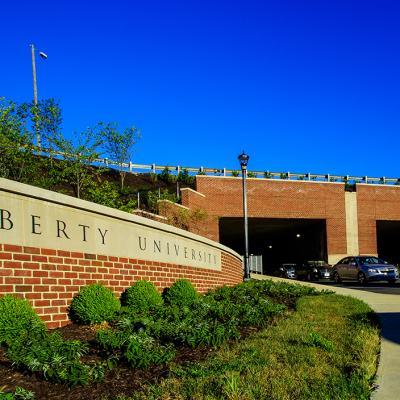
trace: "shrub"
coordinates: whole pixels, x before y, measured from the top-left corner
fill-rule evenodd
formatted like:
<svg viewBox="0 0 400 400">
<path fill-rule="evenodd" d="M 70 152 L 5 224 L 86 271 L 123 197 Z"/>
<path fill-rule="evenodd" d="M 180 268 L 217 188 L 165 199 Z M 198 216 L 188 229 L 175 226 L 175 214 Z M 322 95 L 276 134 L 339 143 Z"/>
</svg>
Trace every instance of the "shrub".
<svg viewBox="0 0 400 400">
<path fill-rule="evenodd" d="M 174 305 L 180 307 L 189 307 L 195 302 L 198 297 L 198 293 L 190 281 L 185 279 L 180 279 L 175 282 L 171 287 L 164 290 L 163 295 L 165 302 L 170 305 Z"/>
<path fill-rule="evenodd" d="M 87 192 L 85 196 L 85 199 L 96 203 L 110 207 L 115 207 L 118 205 L 120 196 L 117 188 L 115 184 L 105 181 L 99 183 L 92 181 L 89 187 L 87 188 Z"/>
<path fill-rule="evenodd" d="M 141 280 L 136 282 L 130 287 L 125 291 L 121 297 L 123 304 L 127 306 L 132 312 L 139 315 L 143 315 L 156 308 L 161 305 L 162 305 L 163 301 L 161 294 L 157 290 L 153 283 L 145 280 Z"/>
<path fill-rule="evenodd" d="M 99 323 L 113 319 L 116 313 L 120 308 L 120 302 L 115 297 L 112 291 L 101 284 L 92 284 L 81 289 L 77 295 L 72 300 L 69 312 L 70 312 L 70 318 L 74 321 L 89 324 Z"/>
<path fill-rule="evenodd" d="M 30 304 L 27 300 L 7 295 L 0 299 L 0 345 L 5 344 L 9 346 L 15 338 L 27 332 L 37 331 L 45 331 L 45 326 Z"/>
</svg>

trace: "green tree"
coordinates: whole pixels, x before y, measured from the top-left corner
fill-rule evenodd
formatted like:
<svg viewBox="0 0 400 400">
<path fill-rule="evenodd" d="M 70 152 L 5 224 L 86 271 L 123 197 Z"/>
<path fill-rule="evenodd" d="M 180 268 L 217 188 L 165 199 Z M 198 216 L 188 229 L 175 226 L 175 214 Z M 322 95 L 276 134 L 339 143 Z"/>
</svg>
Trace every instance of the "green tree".
<svg viewBox="0 0 400 400">
<path fill-rule="evenodd" d="M 39 131 L 41 138 L 41 145 L 50 153 L 50 157 L 52 157 L 56 142 L 62 134 L 61 129 L 62 118 L 61 111 L 59 104 L 53 99 L 47 99 L 45 100 L 39 101 L 37 108 L 38 124 Z"/>
<path fill-rule="evenodd" d="M 118 125 L 114 123 L 108 123 L 110 124 L 103 125 L 102 132 L 104 139 L 104 150 L 111 159 L 116 162 L 120 176 L 121 191 L 124 189 L 124 183 L 127 172 L 124 165 L 130 162 L 132 154 L 133 146 L 140 137 L 140 131 L 134 127 L 127 128 L 121 131 L 118 130 Z"/>
<path fill-rule="evenodd" d="M 84 191 L 91 186 L 92 182 L 94 176 L 99 175 L 103 171 L 99 168 L 93 168 L 92 165 L 99 157 L 99 150 L 103 142 L 101 136 L 102 128 L 103 124 L 98 124 L 93 128 L 88 128 L 77 136 L 77 142 L 61 137 L 57 138 L 55 142 L 56 146 L 62 153 L 62 159 L 57 164 L 60 169 L 60 173 L 63 181 L 71 185 L 77 198 L 81 198 Z"/>
<path fill-rule="evenodd" d="M 32 182 L 32 179 L 36 177 L 32 140 L 32 136 L 27 127 L 28 117 L 25 107 L 17 105 L 13 102 L 0 97 L 0 176 L 5 178 L 23 182 Z"/>
<path fill-rule="evenodd" d="M 11 101 L 4 99 L 0 99 L 0 176 L 10 179 L 35 185 L 48 188 L 53 188 L 55 181 L 54 170 L 52 167 L 52 157 L 50 156 L 50 166 L 48 157 L 38 157 L 37 149 L 33 144 L 37 126 L 45 143 L 55 142 L 52 138 L 61 134 L 60 130 L 61 120 L 61 110 L 57 103 L 52 99 L 42 101 L 36 106 L 32 103 L 25 103 L 17 104 Z"/>
</svg>

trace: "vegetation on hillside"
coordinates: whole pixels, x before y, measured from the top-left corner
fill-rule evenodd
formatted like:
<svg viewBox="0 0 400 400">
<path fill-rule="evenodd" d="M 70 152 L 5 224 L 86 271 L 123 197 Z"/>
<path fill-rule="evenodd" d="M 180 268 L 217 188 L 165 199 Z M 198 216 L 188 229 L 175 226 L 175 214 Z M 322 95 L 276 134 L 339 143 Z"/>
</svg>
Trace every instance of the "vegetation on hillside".
<svg viewBox="0 0 400 400">
<path fill-rule="evenodd" d="M 65 137 L 62 132 L 62 114 L 59 104 L 52 99 L 42 101 L 36 106 L 32 103 L 19 104 L 0 98 L 0 177 L 9 179 L 70 195 L 129 212 L 139 207 L 151 212 L 157 212 L 157 200 L 164 199 L 177 202 L 177 183 L 181 186 L 192 186 L 195 178 L 189 175 L 187 170 L 180 171 L 176 176 L 167 169 L 158 174 L 142 174 L 140 177 L 129 173 L 123 166 L 132 161 L 134 146 L 140 136 L 140 131 L 135 127 L 119 129 L 118 124 L 111 122 L 99 122 L 94 126 Z M 115 161 L 112 167 L 95 161 L 101 157 Z M 35 137 L 40 134 L 42 147 L 35 146 Z"/>
</svg>

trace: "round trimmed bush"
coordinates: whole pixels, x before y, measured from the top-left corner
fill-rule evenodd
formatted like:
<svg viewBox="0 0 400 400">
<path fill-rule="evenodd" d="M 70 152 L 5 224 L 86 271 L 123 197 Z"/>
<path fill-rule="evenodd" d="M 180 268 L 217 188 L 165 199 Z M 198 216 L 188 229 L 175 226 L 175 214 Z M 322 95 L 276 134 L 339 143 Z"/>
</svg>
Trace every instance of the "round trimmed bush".
<svg viewBox="0 0 400 400">
<path fill-rule="evenodd" d="M 73 299 L 70 306 L 69 313 L 71 320 L 85 324 L 94 324 L 112 320 L 116 313 L 120 308 L 120 303 L 111 290 L 105 287 L 101 284 L 93 284 L 82 288 L 79 292 Z"/>
<path fill-rule="evenodd" d="M 164 300 L 167 304 L 171 305 L 175 305 L 180 307 L 185 306 L 191 306 L 195 302 L 198 297 L 198 294 L 192 283 L 186 279 L 180 279 L 175 282 L 170 288 L 166 288 L 163 293 Z"/>
<path fill-rule="evenodd" d="M 0 298 L 0 345 L 5 344 L 9 346 L 15 338 L 27 333 L 30 333 L 34 331 L 45 331 L 45 326 L 43 322 L 26 299 L 19 298 L 9 295 Z"/>
<path fill-rule="evenodd" d="M 153 283 L 145 280 L 141 280 L 136 282 L 125 291 L 121 297 L 121 300 L 124 306 L 125 304 L 133 313 L 142 315 L 145 314 L 163 304 L 163 300 L 161 294 L 157 290 Z"/>
</svg>

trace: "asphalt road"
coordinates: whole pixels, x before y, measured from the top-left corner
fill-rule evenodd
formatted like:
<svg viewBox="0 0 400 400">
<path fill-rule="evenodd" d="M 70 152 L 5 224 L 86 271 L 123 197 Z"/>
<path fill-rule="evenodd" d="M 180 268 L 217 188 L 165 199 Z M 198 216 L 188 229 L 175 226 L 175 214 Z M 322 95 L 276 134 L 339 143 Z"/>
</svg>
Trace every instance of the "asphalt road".
<svg viewBox="0 0 400 400">
<path fill-rule="evenodd" d="M 328 289 L 330 285 L 331 286 L 357 290 L 364 291 L 381 294 L 389 294 L 400 295 L 400 282 L 398 281 L 393 285 L 384 282 L 370 283 L 365 286 L 361 286 L 356 282 L 345 282 L 340 284 L 336 284 L 332 281 L 319 281 L 314 283 L 325 285 Z"/>
</svg>

